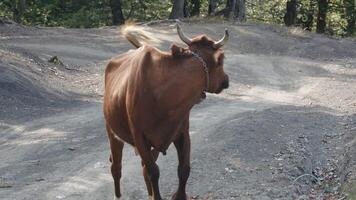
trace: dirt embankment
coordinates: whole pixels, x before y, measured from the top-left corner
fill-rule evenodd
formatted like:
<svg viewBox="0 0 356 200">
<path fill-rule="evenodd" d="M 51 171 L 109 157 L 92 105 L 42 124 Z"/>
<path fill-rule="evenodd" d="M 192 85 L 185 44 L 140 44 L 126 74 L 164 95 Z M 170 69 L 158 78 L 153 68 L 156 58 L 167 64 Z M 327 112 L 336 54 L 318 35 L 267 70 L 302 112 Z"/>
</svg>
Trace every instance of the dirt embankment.
<svg viewBox="0 0 356 200">
<path fill-rule="evenodd" d="M 191 116 L 192 170 L 188 185 L 189 194 L 195 199 L 335 199 L 345 197 L 355 199 L 356 132 L 356 41 L 351 39 L 334 39 L 297 30 L 268 25 L 211 23 L 183 23 L 184 31 L 190 36 L 205 33 L 215 38 L 220 38 L 223 28 L 228 27 L 231 37 L 226 49 L 225 68 L 231 79 L 231 87 L 221 95 L 209 95 L 205 101 L 194 108 Z M 129 43 L 119 36 L 115 28 L 88 29 L 38 28 L 24 27 L 12 24 L 0 24 L 0 161 L 0 199 L 111 199 L 113 195 L 113 183 L 109 172 L 108 149 L 101 111 L 102 86 L 104 66 L 109 58 L 132 48 Z M 140 167 L 140 162 L 129 146 L 124 153 L 122 188 L 125 199 L 147 199 Z M 167 156 L 159 158 L 158 163 L 162 172 L 160 182 L 163 196 L 168 199 L 176 187 L 176 156 L 174 148 L 170 148 Z M 145 28 L 159 39 L 156 45 L 165 51 L 172 42 L 181 43 L 175 33 L 173 23 L 159 23 Z M 56 55 L 60 62 L 47 62 Z"/>
</svg>

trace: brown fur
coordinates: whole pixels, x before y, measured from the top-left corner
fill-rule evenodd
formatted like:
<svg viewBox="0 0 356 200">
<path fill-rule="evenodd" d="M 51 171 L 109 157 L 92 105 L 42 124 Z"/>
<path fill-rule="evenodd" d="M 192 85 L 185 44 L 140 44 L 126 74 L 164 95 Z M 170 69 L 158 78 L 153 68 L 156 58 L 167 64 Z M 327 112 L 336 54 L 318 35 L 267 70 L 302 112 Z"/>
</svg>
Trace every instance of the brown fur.
<svg viewBox="0 0 356 200">
<path fill-rule="evenodd" d="M 170 50 L 171 48 L 171 53 L 173 57 L 179 58 L 186 57 L 191 57 L 192 55 L 190 51 L 190 50 L 180 47 L 174 44 L 172 44 Z"/>
<path fill-rule="evenodd" d="M 188 48 L 184 48 L 172 45 L 171 52 L 163 52 L 153 47 L 141 45 L 134 33 L 126 29 L 125 37 L 135 46 L 141 48 L 123 54 L 111 59 L 106 68 L 105 77 L 104 112 L 107 131 L 110 143 L 112 165 L 111 169 L 115 185 L 115 196 L 120 197 L 120 185 L 122 150 L 124 142 L 133 145 L 142 159 L 143 172 L 149 195 L 155 200 L 161 200 L 158 184 L 159 170 L 155 162 L 160 152 L 165 153 L 171 143 L 174 143 L 178 153 L 179 165 L 178 169 L 179 185 L 177 192 L 173 196 L 174 200 L 186 200 L 185 186 L 189 176 L 190 166 L 189 114 L 192 107 L 200 101 L 206 82 L 206 76 L 201 62 L 191 55 L 191 51 L 198 53 L 208 64 L 210 84 L 207 92 L 219 93 L 228 86 L 228 76 L 224 73 L 222 64 L 223 50 L 211 48 L 214 41 L 205 36 L 197 36 Z"/>
</svg>

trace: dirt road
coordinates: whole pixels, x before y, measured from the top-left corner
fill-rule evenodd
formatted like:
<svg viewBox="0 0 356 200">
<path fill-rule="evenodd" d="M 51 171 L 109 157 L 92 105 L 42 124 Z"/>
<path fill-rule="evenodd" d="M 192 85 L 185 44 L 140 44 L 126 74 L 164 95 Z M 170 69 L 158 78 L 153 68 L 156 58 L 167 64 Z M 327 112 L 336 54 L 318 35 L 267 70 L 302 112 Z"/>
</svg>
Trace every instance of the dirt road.
<svg viewBox="0 0 356 200">
<path fill-rule="evenodd" d="M 187 189 L 193 199 L 335 199 L 345 197 L 355 200 L 356 167 L 356 42 L 351 39 L 337 39 L 274 26 L 245 24 L 241 25 L 224 24 L 184 23 L 183 27 L 189 36 L 202 33 L 218 38 L 224 27 L 228 27 L 232 38 L 227 46 L 225 68 L 232 82 L 231 87 L 220 95 L 208 95 L 206 100 L 194 108 L 191 115 L 192 169 Z M 0 184 L 0 199 L 12 200 L 33 199 L 73 199 L 100 200 L 113 198 L 113 183 L 109 170 L 109 150 L 103 124 L 101 97 L 104 66 L 108 58 L 133 48 L 117 32 L 116 28 L 88 29 L 31 28 L 9 24 L 0 26 Z M 131 147 L 126 146 L 124 152 L 122 185 L 123 199 L 147 199 L 139 160 Z M 166 156 L 160 156 L 158 163 L 161 170 L 160 184 L 163 197 L 168 200 L 177 187 L 176 169 L 177 165 L 175 149 L 171 146 Z M 156 45 L 166 51 L 172 42 L 180 43 L 171 23 L 160 23 L 145 28 L 158 39 Z M 63 65 L 47 62 L 56 55 Z"/>
</svg>

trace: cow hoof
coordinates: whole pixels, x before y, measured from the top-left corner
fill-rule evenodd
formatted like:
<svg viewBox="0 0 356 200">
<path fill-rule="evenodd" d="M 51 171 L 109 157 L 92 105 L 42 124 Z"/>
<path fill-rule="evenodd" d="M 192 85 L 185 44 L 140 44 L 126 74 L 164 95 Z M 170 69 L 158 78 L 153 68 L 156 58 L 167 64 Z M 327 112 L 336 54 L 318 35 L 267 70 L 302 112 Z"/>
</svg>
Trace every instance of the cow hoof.
<svg viewBox="0 0 356 200">
<path fill-rule="evenodd" d="M 151 200 L 164 200 L 161 198 L 156 198 L 156 199 L 152 196 L 148 196 L 150 197 L 147 199 Z"/>
<path fill-rule="evenodd" d="M 114 196 L 114 200 L 120 200 L 121 198 L 116 196 L 115 194 Z"/>
<path fill-rule="evenodd" d="M 175 193 L 172 198 L 172 200 L 190 200 L 190 198 L 185 194 L 183 194 Z"/>
</svg>

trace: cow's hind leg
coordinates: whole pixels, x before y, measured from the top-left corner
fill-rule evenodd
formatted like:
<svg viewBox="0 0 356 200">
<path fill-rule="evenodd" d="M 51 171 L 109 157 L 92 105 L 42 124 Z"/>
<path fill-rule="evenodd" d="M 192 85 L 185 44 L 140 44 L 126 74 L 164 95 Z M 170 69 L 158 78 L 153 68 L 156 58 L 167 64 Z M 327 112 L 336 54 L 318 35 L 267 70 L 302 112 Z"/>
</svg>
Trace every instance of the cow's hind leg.
<svg viewBox="0 0 356 200">
<path fill-rule="evenodd" d="M 145 142 L 144 138 L 140 137 L 136 137 L 136 147 L 139 153 L 142 160 L 144 166 L 144 170 L 146 170 L 149 183 L 151 184 L 153 200 L 162 200 L 159 190 L 159 178 L 160 174 L 158 165 L 155 163 L 156 159 L 154 155 L 152 153 L 149 145 Z"/>
<path fill-rule="evenodd" d="M 111 172 L 114 180 L 115 192 L 115 198 L 113 199 L 118 199 L 121 197 L 120 186 L 121 172 L 122 152 L 124 145 L 124 143 L 116 138 L 114 136 L 112 131 L 107 126 L 107 131 L 109 138 L 110 145 L 111 151 L 110 161 L 112 162 L 111 167 Z"/>
<path fill-rule="evenodd" d="M 175 200 L 185 200 L 187 199 L 186 190 L 185 192 L 186 185 L 190 172 L 190 140 L 189 133 L 182 133 L 182 135 L 174 142 L 175 148 L 176 146 L 179 162 L 178 171 L 179 185 L 178 189 L 171 199 Z"/>
<path fill-rule="evenodd" d="M 152 197 L 153 195 L 152 186 L 150 182 L 150 180 L 148 174 L 147 168 L 145 166 L 143 161 L 141 162 L 143 169 L 143 174 L 145 182 L 149 196 Z M 158 151 L 154 150 L 151 151 L 154 159 L 156 161 L 158 157 L 159 153 Z"/>
</svg>

